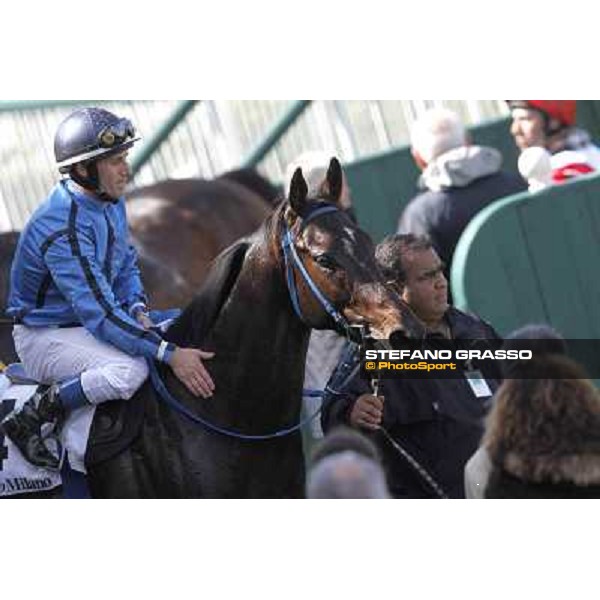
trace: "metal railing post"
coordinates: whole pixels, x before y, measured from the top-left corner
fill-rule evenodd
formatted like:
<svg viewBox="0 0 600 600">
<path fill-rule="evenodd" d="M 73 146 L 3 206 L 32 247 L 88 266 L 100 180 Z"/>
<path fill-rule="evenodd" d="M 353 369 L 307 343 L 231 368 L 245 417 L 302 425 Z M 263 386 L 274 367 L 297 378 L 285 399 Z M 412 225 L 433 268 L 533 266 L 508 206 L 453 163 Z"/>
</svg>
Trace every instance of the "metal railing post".
<svg viewBox="0 0 600 600">
<path fill-rule="evenodd" d="M 17 100 L 15 101 L 0 101 L 0 113 L 5 112 L 29 110 L 36 110 L 73 107 L 82 106 L 91 106 L 103 102 L 98 100 Z"/>
<path fill-rule="evenodd" d="M 296 101 L 291 107 L 275 124 L 271 130 L 242 163 L 241 168 L 250 168 L 254 167 L 262 160 L 281 138 L 285 133 L 311 103 L 310 99 L 309 101 Z"/>
<path fill-rule="evenodd" d="M 130 164 L 132 177 L 136 175 L 157 149 L 168 137 L 173 130 L 187 115 L 195 106 L 200 100 L 188 100 L 179 103 L 156 131 L 140 146 L 138 151 L 133 156 Z"/>
</svg>

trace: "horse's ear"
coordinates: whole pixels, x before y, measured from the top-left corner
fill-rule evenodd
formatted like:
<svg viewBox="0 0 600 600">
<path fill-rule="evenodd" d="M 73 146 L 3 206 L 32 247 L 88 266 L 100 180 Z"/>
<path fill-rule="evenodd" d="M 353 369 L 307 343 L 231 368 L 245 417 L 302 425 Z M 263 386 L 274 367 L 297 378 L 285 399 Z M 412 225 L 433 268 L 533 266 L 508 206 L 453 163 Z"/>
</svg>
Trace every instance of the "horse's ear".
<svg viewBox="0 0 600 600">
<path fill-rule="evenodd" d="M 302 173 L 301 168 L 297 168 L 293 176 L 290 184 L 289 201 L 292 208 L 298 215 L 302 214 L 305 205 L 308 192 L 308 187 Z"/>
<path fill-rule="evenodd" d="M 337 158 L 333 157 L 330 162 L 327 173 L 327 181 L 329 192 L 330 201 L 337 204 L 341 196 L 343 181 L 343 175 L 341 165 Z"/>
</svg>

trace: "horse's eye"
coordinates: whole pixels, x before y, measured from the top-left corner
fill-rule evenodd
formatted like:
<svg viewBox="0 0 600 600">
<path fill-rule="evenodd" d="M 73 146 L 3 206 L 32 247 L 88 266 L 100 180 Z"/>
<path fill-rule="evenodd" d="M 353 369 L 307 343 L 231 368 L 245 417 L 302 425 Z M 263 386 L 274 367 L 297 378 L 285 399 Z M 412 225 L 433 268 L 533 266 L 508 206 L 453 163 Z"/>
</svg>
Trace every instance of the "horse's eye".
<svg viewBox="0 0 600 600">
<path fill-rule="evenodd" d="M 325 254 L 321 254 L 314 259 L 317 264 L 325 270 L 332 271 L 336 269 L 337 265 L 334 259 L 329 255 Z"/>
</svg>

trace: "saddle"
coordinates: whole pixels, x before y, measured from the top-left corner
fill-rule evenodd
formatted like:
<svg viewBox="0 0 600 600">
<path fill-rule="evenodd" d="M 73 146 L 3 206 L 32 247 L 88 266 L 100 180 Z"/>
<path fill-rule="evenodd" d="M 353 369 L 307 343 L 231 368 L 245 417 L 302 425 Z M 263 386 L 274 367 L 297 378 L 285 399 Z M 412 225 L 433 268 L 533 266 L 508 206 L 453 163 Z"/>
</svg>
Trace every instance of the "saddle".
<svg viewBox="0 0 600 600">
<path fill-rule="evenodd" d="M 105 402 L 97 406 L 89 435 L 85 457 L 86 468 L 89 469 L 103 462 L 113 458 L 128 448 L 134 441 L 140 433 L 144 415 L 144 394 L 147 386 L 151 386 L 150 381 L 146 381 L 133 397 L 125 401 L 121 400 Z"/>
<path fill-rule="evenodd" d="M 115 457 L 129 447 L 140 433 L 144 414 L 144 389 L 152 383 L 146 381 L 137 393 L 130 399 L 126 401 L 119 400 L 102 403 L 96 407 L 87 442 L 84 460 L 87 469 Z M 28 376 L 20 363 L 8 365 L 4 373 L 13 384 L 28 385 L 39 385 L 39 383 Z"/>
</svg>

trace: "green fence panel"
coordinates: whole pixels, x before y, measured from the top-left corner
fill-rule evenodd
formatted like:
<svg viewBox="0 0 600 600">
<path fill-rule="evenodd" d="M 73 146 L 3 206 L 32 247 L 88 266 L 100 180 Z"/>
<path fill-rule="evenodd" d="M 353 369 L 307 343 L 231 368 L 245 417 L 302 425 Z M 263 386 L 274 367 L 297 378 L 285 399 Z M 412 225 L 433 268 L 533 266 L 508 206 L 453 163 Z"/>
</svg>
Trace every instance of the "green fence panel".
<svg viewBox="0 0 600 600">
<path fill-rule="evenodd" d="M 354 205 L 360 225 L 378 241 L 386 235 L 395 231 L 402 206 L 417 193 L 416 183 L 419 173 L 407 147 L 369 158 L 346 166 L 345 171 L 351 188 Z"/>
<path fill-rule="evenodd" d="M 600 338 L 600 279 L 597 275 L 600 253 L 600 175 L 593 175 L 534 194 L 524 193 L 500 200 L 480 212 L 469 224 L 458 243 L 451 271 L 452 291 L 457 307 L 474 312 L 489 320 L 500 332 L 506 333 L 527 323 L 548 322 L 569 338 Z"/>
<path fill-rule="evenodd" d="M 507 211 L 497 214 L 493 220 L 487 219 L 491 207 L 487 207 L 476 217 L 477 221 L 465 231 L 456 250 L 453 266 L 465 262 L 469 266 L 461 272 L 460 285 L 455 282 L 456 276 L 452 274 L 452 289 L 455 303 L 459 308 L 471 310 L 476 306 L 475 312 L 491 322 L 501 331 L 506 331 L 514 323 L 541 321 L 546 321 L 546 311 L 541 296 L 533 262 L 527 250 L 526 238 L 520 224 L 518 214 L 514 211 Z M 470 250 L 477 243 L 476 255 Z M 470 252 L 463 257 L 465 247 Z"/>
<path fill-rule="evenodd" d="M 578 125 L 587 130 L 595 141 L 600 140 L 600 101 L 577 101 L 577 121 Z"/>
</svg>

